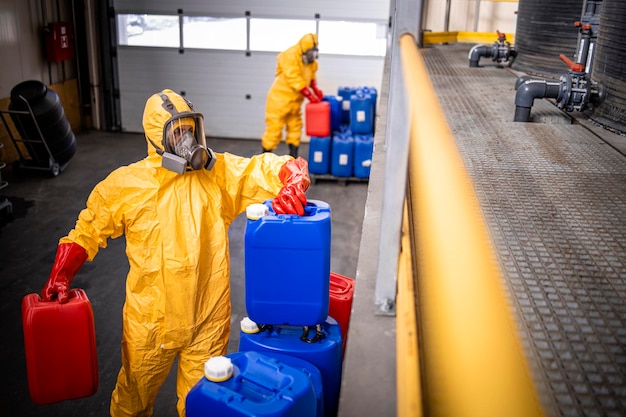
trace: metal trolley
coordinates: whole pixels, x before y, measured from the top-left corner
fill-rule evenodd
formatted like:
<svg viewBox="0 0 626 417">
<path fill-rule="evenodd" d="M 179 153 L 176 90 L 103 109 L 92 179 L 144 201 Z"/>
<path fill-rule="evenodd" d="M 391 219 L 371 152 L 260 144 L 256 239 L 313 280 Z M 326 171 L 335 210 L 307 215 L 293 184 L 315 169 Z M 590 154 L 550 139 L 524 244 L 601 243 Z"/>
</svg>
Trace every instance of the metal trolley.
<svg viewBox="0 0 626 417">
<path fill-rule="evenodd" d="M 0 212 L 6 209 L 7 215 L 11 216 L 13 211 L 12 204 L 8 198 L 0 196 Z M 0 191 L 8 185 L 8 182 L 2 179 L 1 171 L 6 167 L 6 163 L 0 160 Z M 0 144 L 0 150 L 4 146 L 1 142 Z"/>
<path fill-rule="evenodd" d="M 62 164 L 56 160 L 48 145 L 40 128 L 36 118 L 29 103 L 22 95 L 18 97 L 25 102 L 27 110 L 0 110 L 0 118 L 20 157 L 17 168 L 49 171 L 54 178 L 63 171 L 69 162 Z M 37 133 L 36 137 L 19 137 L 15 135 L 7 121 L 7 114 L 16 116 L 18 117 L 10 117 L 14 124 L 19 124 L 18 132 L 26 132 L 27 130 L 23 123 L 23 118 L 19 116 L 29 116 Z M 46 156 L 35 151 L 35 146 L 44 147 Z M 18 143 L 23 143 L 28 152 L 30 158 L 27 158 Z"/>
</svg>

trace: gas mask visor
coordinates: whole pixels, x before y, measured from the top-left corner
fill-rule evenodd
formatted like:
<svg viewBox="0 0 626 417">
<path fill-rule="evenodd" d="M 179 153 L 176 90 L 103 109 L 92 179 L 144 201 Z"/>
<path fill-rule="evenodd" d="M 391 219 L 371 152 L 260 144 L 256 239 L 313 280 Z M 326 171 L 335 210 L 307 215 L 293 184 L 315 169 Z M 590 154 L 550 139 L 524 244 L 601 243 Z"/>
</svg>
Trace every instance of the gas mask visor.
<svg viewBox="0 0 626 417">
<path fill-rule="evenodd" d="M 175 172 L 182 174 L 187 170 L 211 169 L 215 161 L 215 156 L 211 150 L 207 148 L 204 127 L 203 116 L 201 113 L 186 111 L 173 115 L 165 124 L 163 130 L 163 146 L 165 150 L 163 154 L 163 166 Z"/>
<path fill-rule="evenodd" d="M 313 63 L 317 58 L 318 60 L 318 48 L 316 47 L 312 47 L 314 48 L 310 48 L 304 52 L 302 56 L 302 60 L 305 65 L 308 64 Z"/>
</svg>

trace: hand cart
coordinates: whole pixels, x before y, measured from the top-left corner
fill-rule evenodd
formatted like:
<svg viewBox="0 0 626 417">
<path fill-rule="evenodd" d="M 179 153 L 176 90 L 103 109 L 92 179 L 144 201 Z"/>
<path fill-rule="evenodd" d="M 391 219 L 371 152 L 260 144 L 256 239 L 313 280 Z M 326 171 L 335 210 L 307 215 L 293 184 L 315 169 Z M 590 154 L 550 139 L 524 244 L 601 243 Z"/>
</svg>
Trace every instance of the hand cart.
<svg viewBox="0 0 626 417">
<path fill-rule="evenodd" d="M 7 211 L 7 215 L 11 216 L 13 211 L 12 207 L 12 203 L 8 198 L 4 197 L 0 197 L 0 211 L 4 210 L 5 208 Z M 0 162 L 0 190 L 4 188 L 8 185 L 8 181 L 2 180 L 1 171 L 3 169 L 6 167 L 6 163 L 1 161 Z M 1 142 L 0 144 L 0 149 L 4 146 Z"/>
<path fill-rule="evenodd" d="M 61 164 L 56 160 L 45 139 L 30 105 L 26 99 L 20 95 L 19 97 L 25 103 L 27 110 L 0 110 L 0 118 L 20 157 L 18 168 L 22 169 L 45 170 L 50 171 L 51 175 L 55 177 L 63 171 L 69 162 Z M 37 137 L 19 137 L 14 134 L 6 119 L 6 114 L 16 116 L 11 118 L 14 124 L 19 124 L 18 132 L 28 132 L 23 123 L 24 116 L 29 116 L 35 129 Z M 26 158 L 18 143 L 23 143 L 31 158 Z M 38 148 L 41 152 L 36 152 Z"/>
</svg>

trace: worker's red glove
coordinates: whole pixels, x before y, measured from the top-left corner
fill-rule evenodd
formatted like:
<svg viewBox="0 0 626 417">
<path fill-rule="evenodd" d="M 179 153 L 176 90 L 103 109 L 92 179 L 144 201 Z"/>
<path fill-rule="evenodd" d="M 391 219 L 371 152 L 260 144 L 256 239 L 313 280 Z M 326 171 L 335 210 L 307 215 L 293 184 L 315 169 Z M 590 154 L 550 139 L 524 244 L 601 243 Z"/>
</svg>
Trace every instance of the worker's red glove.
<svg viewBox="0 0 626 417">
<path fill-rule="evenodd" d="M 57 298 L 60 303 L 66 303 L 69 299 L 69 287 L 75 275 L 88 257 L 86 250 L 76 243 L 63 243 L 58 245 L 55 261 L 49 278 L 40 295 L 44 301 L 51 301 Z"/>
<path fill-rule="evenodd" d="M 304 208 L 307 203 L 305 193 L 308 189 L 310 182 L 308 171 L 308 162 L 304 159 L 300 157 L 296 159 L 287 161 L 282 167 L 279 173 L 279 177 L 284 186 L 280 191 L 277 197 L 273 199 L 272 206 L 275 212 L 279 214 L 291 214 L 304 215 Z"/>
<path fill-rule="evenodd" d="M 321 101 L 313 91 L 307 87 L 304 87 L 300 92 L 312 103 L 317 103 Z"/>
<path fill-rule="evenodd" d="M 323 100 L 323 93 L 318 87 L 315 79 L 313 79 L 310 85 L 313 91 L 320 101 Z"/>
</svg>

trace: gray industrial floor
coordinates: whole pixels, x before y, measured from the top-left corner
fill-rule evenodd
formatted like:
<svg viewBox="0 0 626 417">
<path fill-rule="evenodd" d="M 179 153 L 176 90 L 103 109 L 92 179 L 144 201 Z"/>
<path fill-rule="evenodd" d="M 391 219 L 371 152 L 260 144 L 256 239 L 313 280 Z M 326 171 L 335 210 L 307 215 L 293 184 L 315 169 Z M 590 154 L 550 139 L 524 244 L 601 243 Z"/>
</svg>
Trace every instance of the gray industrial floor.
<svg viewBox="0 0 626 417">
<path fill-rule="evenodd" d="M 145 157 L 146 143 L 141 134 L 86 132 L 77 135 L 78 151 L 64 171 L 54 178 L 46 171 L 24 171 L 18 176 L 9 177 L 10 172 L 3 171 L 3 178 L 10 182 L 0 195 L 9 197 L 13 207 L 13 218 L 0 218 L 0 294 L 1 300 L 0 341 L 0 368 L 4 374 L 0 389 L 0 416 L 22 417 L 47 416 L 107 416 L 110 398 L 120 365 L 121 318 L 128 261 L 124 252 L 124 238 L 110 240 L 107 248 L 101 250 L 93 262 L 86 263 L 75 278 L 73 286 L 85 289 L 92 303 L 95 317 L 100 381 L 97 393 L 89 398 L 44 406 L 34 405 L 28 395 L 21 315 L 21 300 L 27 294 L 40 291 L 47 279 L 54 259 L 58 240 L 72 228 L 92 188 L 113 169 Z M 307 194 L 308 198 L 329 202 L 332 210 L 332 248 L 331 271 L 350 277 L 355 277 L 361 228 L 368 183 L 354 182 L 319 181 L 312 185 Z M 230 231 L 233 316 L 229 353 L 237 350 L 240 321 L 244 316 L 243 238 L 245 219 L 241 216 L 232 225 Z M 260 150 L 260 141 L 212 139 L 209 145 L 217 152 L 229 152 L 249 157 Z M 157 398 L 154 417 L 171 417 L 176 415 L 176 396 L 172 372 Z M 308 145 L 303 144 L 299 154 L 308 158 Z M 286 154 L 284 142 L 275 152 Z"/>
</svg>

